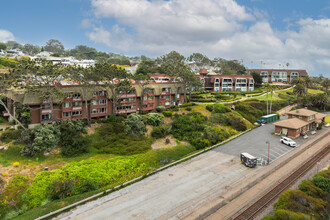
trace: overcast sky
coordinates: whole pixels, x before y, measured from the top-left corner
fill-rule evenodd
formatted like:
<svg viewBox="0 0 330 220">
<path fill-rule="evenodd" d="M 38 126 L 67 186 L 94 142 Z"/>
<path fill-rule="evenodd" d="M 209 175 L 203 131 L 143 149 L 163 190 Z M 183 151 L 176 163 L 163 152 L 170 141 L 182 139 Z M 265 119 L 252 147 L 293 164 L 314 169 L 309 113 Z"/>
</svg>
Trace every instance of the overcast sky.
<svg viewBox="0 0 330 220">
<path fill-rule="evenodd" d="M 20 0 L 2 1 L 0 17 L 0 41 L 15 40 L 23 44 L 28 43 L 43 45 L 50 39 L 59 39 L 67 49 L 81 44 L 90 46 L 102 51 L 120 53 L 128 55 L 145 55 L 151 57 L 156 57 L 175 50 L 186 56 L 196 52 L 204 54 L 211 58 L 218 57 L 241 60 L 248 68 L 284 68 L 285 64 L 289 62 L 289 68 L 307 69 L 310 75 L 322 74 L 330 78 L 330 0 L 202 0 L 77 0 L 36 0 L 32 1 Z"/>
</svg>

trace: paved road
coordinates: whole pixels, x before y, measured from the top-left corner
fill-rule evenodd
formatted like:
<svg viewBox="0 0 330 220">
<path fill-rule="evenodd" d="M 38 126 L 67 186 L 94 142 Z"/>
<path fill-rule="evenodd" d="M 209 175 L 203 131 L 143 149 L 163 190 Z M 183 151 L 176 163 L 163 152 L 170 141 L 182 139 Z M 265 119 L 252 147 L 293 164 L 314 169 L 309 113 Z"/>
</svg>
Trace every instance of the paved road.
<svg viewBox="0 0 330 220">
<path fill-rule="evenodd" d="M 265 125 L 247 133 L 240 137 L 215 149 L 198 156 L 190 160 L 151 176 L 139 182 L 117 191 L 99 199 L 78 207 L 74 210 L 68 213 L 62 214 L 58 219 L 167 219 L 178 219 L 198 206 L 206 201 L 210 196 L 224 192 L 227 188 L 241 180 L 255 175 L 258 170 L 263 169 L 262 165 L 253 169 L 248 169 L 241 164 L 238 157 L 240 153 L 244 151 L 263 158 L 267 155 L 267 149 L 266 140 L 270 140 L 271 146 L 270 160 L 274 160 L 293 149 L 279 143 L 279 137 L 270 134 L 273 132 L 274 126 L 270 125 Z M 297 141 L 299 145 L 307 140 L 299 139 Z"/>
</svg>

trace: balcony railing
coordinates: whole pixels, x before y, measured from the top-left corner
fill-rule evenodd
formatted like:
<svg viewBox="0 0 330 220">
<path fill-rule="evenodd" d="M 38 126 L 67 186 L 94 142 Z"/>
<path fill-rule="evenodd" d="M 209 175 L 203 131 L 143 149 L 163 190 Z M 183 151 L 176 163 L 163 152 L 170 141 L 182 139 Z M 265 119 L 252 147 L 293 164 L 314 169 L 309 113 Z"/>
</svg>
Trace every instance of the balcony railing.
<svg viewBox="0 0 330 220">
<path fill-rule="evenodd" d="M 41 112 L 42 114 L 51 113 L 51 109 L 42 109 Z"/>
<path fill-rule="evenodd" d="M 132 113 L 137 111 L 137 109 L 125 109 L 121 110 L 117 110 L 118 113 Z"/>
</svg>

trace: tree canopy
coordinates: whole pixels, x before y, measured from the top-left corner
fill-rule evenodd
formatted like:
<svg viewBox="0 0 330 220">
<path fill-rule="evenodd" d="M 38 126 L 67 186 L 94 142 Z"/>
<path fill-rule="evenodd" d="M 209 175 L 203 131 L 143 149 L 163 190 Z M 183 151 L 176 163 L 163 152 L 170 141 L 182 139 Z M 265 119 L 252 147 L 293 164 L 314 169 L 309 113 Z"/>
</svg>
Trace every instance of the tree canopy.
<svg viewBox="0 0 330 220">
<path fill-rule="evenodd" d="M 64 46 L 59 40 L 51 39 L 48 41 L 47 42 L 45 46 L 44 45 L 44 50 L 46 51 L 60 54 L 60 55 L 64 53 Z"/>
</svg>

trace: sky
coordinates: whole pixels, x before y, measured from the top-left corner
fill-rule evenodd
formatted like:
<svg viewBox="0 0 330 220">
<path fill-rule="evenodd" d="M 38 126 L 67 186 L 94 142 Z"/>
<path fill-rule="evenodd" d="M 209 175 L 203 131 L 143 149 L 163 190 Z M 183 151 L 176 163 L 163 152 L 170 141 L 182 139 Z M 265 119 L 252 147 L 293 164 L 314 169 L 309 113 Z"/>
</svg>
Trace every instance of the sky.
<svg viewBox="0 0 330 220">
<path fill-rule="evenodd" d="M 118 53 L 133 56 L 145 55 L 154 58 L 168 53 L 174 50 L 186 56 L 197 52 L 205 55 L 212 59 L 216 57 L 239 60 L 249 68 L 286 68 L 288 63 L 288 68 L 306 69 L 310 75 L 322 74 L 330 78 L 330 0 L 160 0 L 34 0 L 30 1 L 20 0 L 2 1 L 0 17 L 0 42 L 14 40 L 22 44 L 29 43 L 44 46 L 49 39 L 56 39 L 61 41 L 67 50 L 73 48 L 77 45 L 87 45 L 101 51 Z"/>
</svg>

